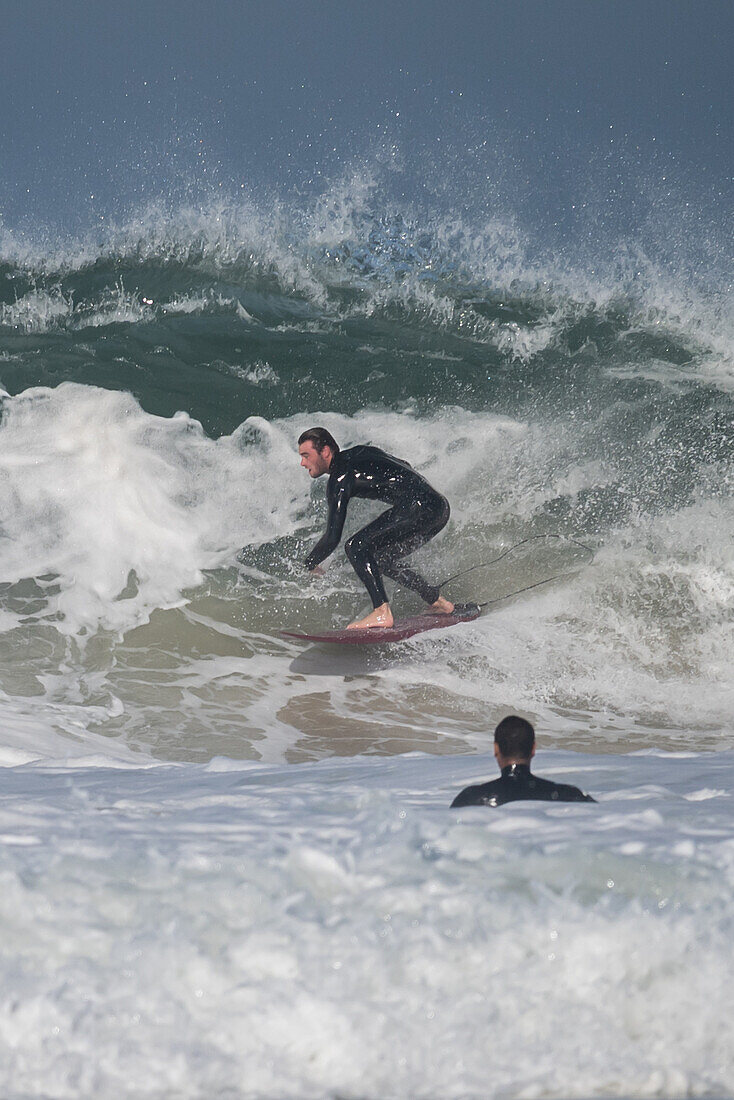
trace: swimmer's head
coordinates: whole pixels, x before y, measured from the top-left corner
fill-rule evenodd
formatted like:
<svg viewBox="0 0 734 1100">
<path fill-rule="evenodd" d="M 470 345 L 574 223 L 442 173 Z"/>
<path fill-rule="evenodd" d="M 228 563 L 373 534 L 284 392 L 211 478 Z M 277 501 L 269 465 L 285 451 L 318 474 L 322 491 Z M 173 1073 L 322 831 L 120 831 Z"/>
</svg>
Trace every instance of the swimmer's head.
<svg viewBox="0 0 734 1100">
<path fill-rule="evenodd" d="M 339 446 L 327 429 L 320 427 L 314 427 L 302 433 L 298 441 L 301 464 L 309 473 L 312 478 L 317 478 L 327 472 L 335 455 L 339 453 Z"/>
<path fill-rule="evenodd" d="M 516 715 L 512 715 L 503 719 L 496 727 L 494 735 L 494 753 L 501 767 L 509 763 L 528 763 L 535 754 L 535 734 L 534 729 L 530 722 Z"/>
</svg>

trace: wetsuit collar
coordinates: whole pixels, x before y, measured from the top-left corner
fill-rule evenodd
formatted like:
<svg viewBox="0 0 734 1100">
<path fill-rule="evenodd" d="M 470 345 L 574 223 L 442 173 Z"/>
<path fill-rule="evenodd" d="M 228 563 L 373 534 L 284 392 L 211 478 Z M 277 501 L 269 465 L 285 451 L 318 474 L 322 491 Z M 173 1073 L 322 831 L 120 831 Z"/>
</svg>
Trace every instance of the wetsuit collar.
<svg viewBox="0 0 734 1100">
<path fill-rule="evenodd" d="M 518 763 L 512 763 L 501 769 L 501 775 L 503 778 L 507 777 L 514 778 L 528 778 L 531 774 L 530 768 L 528 764 Z"/>
<path fill-rule="evenodd" d="M 331 462 L 327 472 L 328 477 L 337 472 L 338 467 L 340 464 L 340 460 L 343 453 L 340 449 L 336 454 L 333 454 Z"/>
</svg>

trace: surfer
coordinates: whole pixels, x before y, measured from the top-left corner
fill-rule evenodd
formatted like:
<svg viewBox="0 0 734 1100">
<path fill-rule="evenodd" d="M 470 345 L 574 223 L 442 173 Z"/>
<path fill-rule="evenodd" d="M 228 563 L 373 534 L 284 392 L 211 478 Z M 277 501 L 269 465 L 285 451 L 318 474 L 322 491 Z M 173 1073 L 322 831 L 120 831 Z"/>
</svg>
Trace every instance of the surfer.
<svg viewBox="0 0 734 1100">
<path fill-rule="evenodd" d="M 345 552 L 356 573 L 367 589 L 374 610 L 364 618 L 349 624 L 349 628 L 391 627 L 394 621 L 382 579 L 383 575 L 397 581 L 418 594 L 434 613 L 450 615 L 459 609 L 440 594 L 439 587 L 430 584 L 401 560 L 435 536 L 448 522 L 450 511 L 448 501 L 406 462 L 370 445 L 357 446 L 342 451 L 330 433 L 322 427 L 314 427 L 302 433 L 298 441 L 301 464 L 314 479 L 328 473 L 327 491 L 328 514 L 326 530 L 304 562 L 311 572 L 321 573 L 320 563 L 335 550 L 341 539 L 349 502 L 352 497 L 375 499 L 391 505 L 386 511 L 346 540 Z"/>
<path fill-rule="evenodd" d="M 516 800 L 540 800 L 570 802 L 596 802 L 593 798 L 572 785 L 558 783 L 537 777 L 530 772 L 530 761 L 535 754 L 535 733 L 532 725 L 522 717 L 508 716 L 499 723 L 494 733 L 494 754 L 501 771 L 501 777 L 481 785 L 470 786 L 461 791 L 451 804 L 451 808 L 478 805 L 496 806 Z"/>
</svg>

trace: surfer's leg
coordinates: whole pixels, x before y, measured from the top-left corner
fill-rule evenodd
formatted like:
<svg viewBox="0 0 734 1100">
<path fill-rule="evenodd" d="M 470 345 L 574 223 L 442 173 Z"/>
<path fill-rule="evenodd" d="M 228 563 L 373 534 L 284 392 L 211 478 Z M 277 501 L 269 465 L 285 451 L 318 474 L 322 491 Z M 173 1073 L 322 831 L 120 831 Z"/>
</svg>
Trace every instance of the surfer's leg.
<svg viewBox="0 0 734 1100">
<path fill-rule="evenodd" d="M 384 512 L 373 521 L 350 537 L 345 544 L 345 552 L 357 575 L 367 589 L 374 607 L 381 606 L 387 599 L 382 579 L 382 562 L 388 563 L 389 567 L 394 568 L 393 558 L 407 554 L 427 539 L 430 535 L 420 538 L 419 534 L 425 523 L 419 522 L 414 512 L 394 507 Z M 424 584 L 417 574 L 413 574 L 414 583 Z"/>
<path fill-rule="evenodd" d="M 418 594 L 424 602 L 431 605 L 440 599 L 440 589 L 436 586 L 431 585 L 417 572 L 398 560 L 380 558 L 379 562 L 382 572 L 385 576 Z"/>
<path fill-rule="evenodd" d="M 376 552 L 377 547 L 391 546 L 414 535 L 415 521 L 403 510 L 392 507 L 350 537 L 345 544 L 345 552 L 357 575 L 365 586 L 372 601 L 374 610 L 366 617 L 352 623 L 349 627 L 392 626 L 393 621 Z"/>
<path fill-rule="evenodd" d="M 378 608 L 388 602 L 380 571 L 374 551 L 373 542 L 376 534 L 386 528 L 385 517 L 389 517 L 394 510 L 392 509 L 380 516 L 374 521 L 358 531 L 347 540 L 344 548 L 347 557 L 359 578 L 366 587 L 374 608 Z"/>
<path fill-rule="evenodd" d="M 367 589 L 375 609 L 372 614 L 350 626 L 392 625 L 392 619 L 382 579 L 382 573 L 416 592 L 437 611 L 451 612 L 454 606 L 441 598 L 438 587 L 429 584 L 420 574 L 404 565 L 400 560 L 431 539 L 446 525 L 450 513 L 448 502 L 441 497 L 435 503 L 415 502 L 408 508 L 392 507 L 354 534 L 345 545 L 345 551 L 356 573 Z"/>
<path fill-rule="evenodd" d="M 429 509 L 424 505 L 412 508 L 403 518 L 401 524 L 393 523 L 387 531 L 376 536 L 374 542 L 375 554 L 380 568 L 383 574 L 418 594 L 424 602 L 440 613 L 451 613 L 454 605 L 441 596 L 439 586 L 432 585 L 416 571 L 401 560 L 432 539 L 447 524 L 450 512 L 448 503 L 442 499 L 437 505 Z"/>
<path fill-rule="evenodd" d="M 372 601 L 374 610 L 366 617 L 349 624 L 349 628 L 358 628 L 393 625 L 393 618 L 374 551 L 373 541 L 377 535 L 390 529 L 395 510 L 391 509 L 381 515 L 374 521 L 358 531 L 345 542 L 345 552 L 357 575 L 365 586 Z"/>
</svg>

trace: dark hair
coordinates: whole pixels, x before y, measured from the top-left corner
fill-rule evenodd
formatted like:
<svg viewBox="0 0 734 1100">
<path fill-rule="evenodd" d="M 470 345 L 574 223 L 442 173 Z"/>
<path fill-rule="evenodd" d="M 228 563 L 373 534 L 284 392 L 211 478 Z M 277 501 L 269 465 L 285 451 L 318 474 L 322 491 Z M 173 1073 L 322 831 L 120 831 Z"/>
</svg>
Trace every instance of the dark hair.
<svg viewBox="0 0 734 1100">
<path fill-rule="evenodd" d="M 325 446 L 329 446 L 334 456 L 341 450 L 329 431 L 322 427 L 313 427 L 303 432 L 297 441 L 299 446 L 308 441 L 312 442 L 317 452 L 320 454 Z"/>
<path fill-rule="evenodd" d="M 502 756 L 507 757 L 530 758 L 535 740 L 535 734 L 534 729 L 530 722 L 516 715 L 512 715 L 504 718 L 495 728 L 494 739 Z"/>
</svg>

